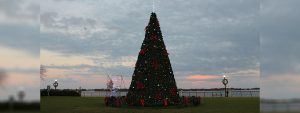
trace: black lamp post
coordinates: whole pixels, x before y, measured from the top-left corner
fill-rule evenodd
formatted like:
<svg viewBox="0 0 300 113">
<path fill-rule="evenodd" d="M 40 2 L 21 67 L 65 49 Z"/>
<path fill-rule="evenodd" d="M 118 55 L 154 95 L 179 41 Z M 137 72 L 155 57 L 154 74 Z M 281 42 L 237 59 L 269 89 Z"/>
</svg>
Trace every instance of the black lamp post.
<svg viewBox="0 0 300 113">
<path fill-rule="evenodd" d="M 54 83 L 53 84 L 53 85 L 55 88 L 56 91 L 56 87 L 58 86 L 58 83 L 56 79 Z"/>
<path fill-rule="evenodd" d="M 228 97 L 228 93 L 227 89 L 228 79 L 227 80 L 225 75 L 222 77 L 224 77 L 222 81 L 222 82 L 225 87 L 225 97 Z"/>
<path fill-rule="evenodd" d="M 19 102 L 23 102 L 25 95 L 24 88 L 22 87 L 20 87 L 18 94 Z"/>
<path fill-rule="evenodd" d="M 50 90 L 51 86 L 49 85 L 47 85 L 47 89 L 48 95 L 49 96 L 51 95 L 49 94 L 51 89 Z"/>
</svg>

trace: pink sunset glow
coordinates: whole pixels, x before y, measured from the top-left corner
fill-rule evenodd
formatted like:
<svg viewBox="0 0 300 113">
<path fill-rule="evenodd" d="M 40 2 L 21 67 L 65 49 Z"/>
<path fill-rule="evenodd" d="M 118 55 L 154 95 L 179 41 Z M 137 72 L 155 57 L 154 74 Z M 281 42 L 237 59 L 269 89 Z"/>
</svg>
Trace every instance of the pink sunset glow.
<svg viewBox="0 0 300 113">
<path fill-rule="evenodd" d="M 221 78 L 221 76 L 213 75 L 190 75 L 186 77 L 187 80 L 198 81 L 206 80 L 219 79 Z"/>
</svg>

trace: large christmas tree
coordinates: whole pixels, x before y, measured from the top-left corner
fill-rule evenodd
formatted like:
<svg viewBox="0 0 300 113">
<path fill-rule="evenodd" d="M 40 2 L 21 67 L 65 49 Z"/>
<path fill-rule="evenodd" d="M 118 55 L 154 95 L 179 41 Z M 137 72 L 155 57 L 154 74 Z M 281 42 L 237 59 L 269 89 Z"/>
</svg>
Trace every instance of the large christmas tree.
<svg viewBox="0 0 300 113">
<path fill-rule="evenodd" d="M 132 79 L 128 94 L 127 93 L 128 101 L 128 105 L 145 106 L 160 106 L 173 105 L 178 103 L 179 99 L 176 83 L 169 58 L 168 53 L 165 46 L 160 28 L 159 22 L 157 18 L 155 13 L 151 13 L 150 21 L 149 22 L 145 29 L 145 37 L 139 53 Z"/>
</svg>

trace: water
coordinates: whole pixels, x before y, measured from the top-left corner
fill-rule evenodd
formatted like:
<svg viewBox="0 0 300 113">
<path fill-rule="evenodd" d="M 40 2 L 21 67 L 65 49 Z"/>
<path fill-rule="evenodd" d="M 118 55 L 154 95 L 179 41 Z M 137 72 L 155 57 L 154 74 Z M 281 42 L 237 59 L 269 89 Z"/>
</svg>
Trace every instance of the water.
<svg viewBox="0 0 300 113">
<path fill-rule="evenodd" d="M 266 103 L 262 102 L 260 105 L 261 111 L 264 112 L 300 112 L 300 102 L 278 102 Z"/>
<path fill-rule="evenodd" d="M 223 92 L 225 91 L 180 91 L 178 92 L 180 96 L 193 96 L 210 97 L 223 97 L 225 93 Z M 230 90 L 228 96 L 231 97 L 259 97 L 260 93 L 259 95 L 260 91 L 258 90 Z M 110 92 L 108 91 L 82 91 L 81 94 L 81 96 L 86 97 L 102 97 L 109 96 L 110 94 Z M 122 96 L 126 96 L 127 92 L 128 91 L 124 91 L 122 92 L 118 92 L 117 95 Z"/>
</svg>

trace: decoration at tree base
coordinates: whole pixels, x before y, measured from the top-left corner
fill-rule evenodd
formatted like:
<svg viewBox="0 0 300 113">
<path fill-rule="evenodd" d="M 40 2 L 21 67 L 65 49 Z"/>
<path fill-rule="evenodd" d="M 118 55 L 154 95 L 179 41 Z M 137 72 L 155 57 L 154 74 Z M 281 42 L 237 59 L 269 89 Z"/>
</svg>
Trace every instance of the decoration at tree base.
<svg viewBox="0 0 300 113">
<path fill-rule="evenodd" d="M 162 34 L 160 28 L 159 22 L 157 18 L 155 13 L 151 13 L 150 20 L 148 24 L 145 28 L 145 37 L 138 55 L 138 57 L 133 74 L 132 79 L 127 96 L 127 102 L 129 105 L 140 106 L 161 106 L 178 105 L 180 101 L 177 88 L 176 83 L 171 65 L 166 47 L 164 43 Z"/>
<path fill-rule="evenodd" d="M 144 107 L 145 102 L 144 99 L 140 99 L 140 105 Z"/>
<path fill-rule="evenodd" d="M 196 106 L 201 104 L 201 97 L 197 97 L 193 96 L 192 97 L 182 96 L 181 101 L 180 103 L 184 106 L 188 106 L 188 104 L 192 104 L 192 105 Z"/>
<path fill-rule="evenodd" d="M 168 106 L 168 100 L 166 99 L 164 99 L 164 105 L 165 107 Z"/>
<path fill-rule="evenodd" d="M 106 106 L 119 107 L 121 107 L 125 104 L 129 106 L 133 106 L 135 105 L 131 103 L 131 99 L 130 99 L 126 96 L 119 97 L 115 97 L 111 96 L 113 97 L 105 97 L 104 102 Z M 197 97 L 193 96 L 191 97 L 183 96 L 178 100 L 181 100 L 177 103 L 173 103 L 173 105 L 188 106 L 189 104 L 192 105 L 196 106 L 201 105 L 201 97 Z M 171 104 L 169 99 L 167 98 L 163 99 L 159 97 L 161 96 L 156 96 L 154 101 L 151 101 L 154 103 L 150 104 L 148 103 L 147 107 L 148 106 L 162 106 L 166 107 L 170 105 Z M 146 103 L 147 99 L 141 99 L 139 100 L 138 100 L 136 105 L 144 107 L 146 106 Z M 148 101 L 150 101 L 149 98 Z"/>
<path fill-rule="evenodd" d="M 121 107 L 126 101 L 126 97 L 124 96 L 120 97 L 116 97 L 112 96 L 110 97 L 105 97 L 104 101 L 106 106 L 119 107 Z"/>
<path fill-rule="evenodd" d="M 105 100 L 105 105 L 108 106 L 109 104 L 109 97 L 105 97 L 104 102 Z"/>
<path fill-rule="evenodd" d="M 120 98 L 116 98 L 115 105 L 116 103 L 116 107 L 121 107 L 121 99 Z"/>
<path fill-rule="evenodd" d="M 189 102 L 188 97 L 183 97 L 183 103 L 186 107 L 187 106 Z"/>
<path fill-rule="evenodd" d="M 192 104 L 196 106 L 200 104 L 201 102 L 201 98 L 199 97 L 194 97 L 193 95 L 192 100 Z"/>
</svg>

